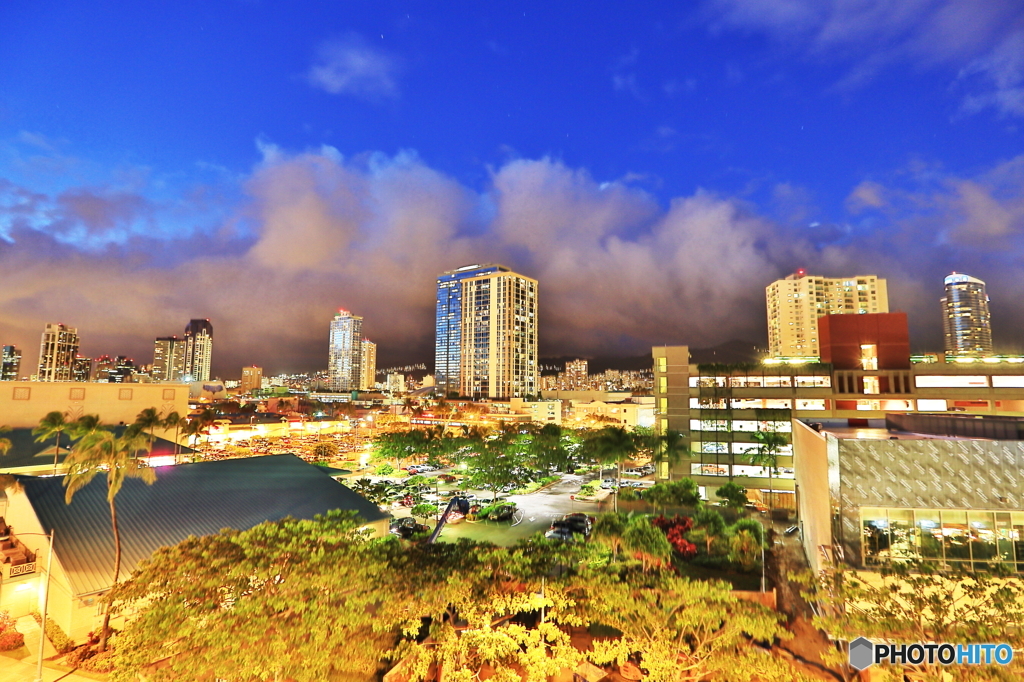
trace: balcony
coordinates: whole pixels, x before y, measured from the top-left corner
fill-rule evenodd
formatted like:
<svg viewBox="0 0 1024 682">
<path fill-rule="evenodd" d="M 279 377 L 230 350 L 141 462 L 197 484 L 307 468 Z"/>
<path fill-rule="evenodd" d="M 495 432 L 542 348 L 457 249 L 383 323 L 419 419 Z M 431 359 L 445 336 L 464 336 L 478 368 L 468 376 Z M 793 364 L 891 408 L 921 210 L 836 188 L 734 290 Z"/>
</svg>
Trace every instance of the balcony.
<svg viewBox="0 0 1024 682">
<path fill-rule="evenodd" d="M 0 516 L 0 578 L 9 579 L 34 573 L 36 569 L 36 558 L 34 553 L 18 540 L 10 526 Z"/>
</svg>

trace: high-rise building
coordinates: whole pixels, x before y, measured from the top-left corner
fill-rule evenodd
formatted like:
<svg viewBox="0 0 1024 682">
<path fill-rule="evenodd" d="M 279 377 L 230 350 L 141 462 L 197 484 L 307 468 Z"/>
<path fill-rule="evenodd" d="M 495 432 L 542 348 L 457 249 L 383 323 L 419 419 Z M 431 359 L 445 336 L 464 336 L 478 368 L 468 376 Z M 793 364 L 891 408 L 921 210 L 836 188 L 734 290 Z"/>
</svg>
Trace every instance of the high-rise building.
<svg viewBox="0 0 1024 682">
<path fill-rule="evenodd" d="M 446 394 L 454 391 L 475 398 L 508 398 L 536 395 L 539 385 L 537 306 L 538 302 L 537 281 L 510 271 L 507 267 L 496 265 L 470 265 L 442 274 L 437 281 L 437 317 L 435 355 L 435 373 L 438 385 Z"/>
<path fill-rule="evenodd" d="M 362 381 L 362 317 L 353 315 L 349 311 L 341 309 L 333 318 L 330 328 L 329 359 L 328 373 L 331 386 L 334 390 L 345 392 L 359 389 Z"/>
<path fill-rule="evenodd" d="M 566 363 L 564 373 L 564 382 L 565 386 L 564 390 L 581 390 L 586 388 L 589 382 L 588 365 L 588 361 L 584 359 L 577 359 Z"/>
<path fill-rule="evenodd" d="M 115 357 L 112 362 L 112 366 L 107 370 L 107 381 L 110 383 L 127 383 L 132 382 L 137 370 L 133 359 L 120 355 Z"/>
<path fill-rule="evenodd" d="M 154 357 L 152 369 L 152 381 L 180 381 L 185 373 L 185 365 L 186 339 L 174 336 L 156 338 L 154 345 Z"/>
<path fill-rule="evenodd" d="M 76 357 L 74 361 L 72 373 L 72 380 L 78 382 L 89 382 L 92 378 L 92 359 L 85 357 Z"/>
<path fill-rule="evenodd" d="M 38 381 L 72 381 L 74 361 L 77 356 L 79 345 L 79 340 L 77 329 L 68 327 L 63 324 L 51 324 L 46 325 L 41 340 L 38 370 Z"/>
<path fill-rule="evenodd" d="M 262 388 L 262 383 L 263 371 L 261 367 L 253 366 L 242 367 L 242 375 L 240 385 L 240 389 L 243 394 L 250 394 Z"/>
<path fill-rule="evenodd" d="M 404 375 L 400 373 L 392 373 L 387 375 L 385 385 L 385 390 L 393 394 L 406 393 L 406 379 Z"/>
<path fill-rule="evenodd" d="M 376 383 L 376 344 L 370 340 L 363 338 L 361 348 L 362 355 L 361 366 L 361 375 L 360 390 L 374 390 Z"/>
<path fill-rule="evenodd" d="M 12 345 L 7 345 L 2 347 L 2 355 L 0 355 L 0 381 L 15 381 L 19 379 L 20 367 L 21 359 L 22 355 L 21 351 Z"/>
<path fill-rule="evenodd" d="M 210 380 L 213 337 L 213 330 L 209 319 L 192 319 L 185 329 L 184 338 L 186 344 L 184 354 L 184 378 L 188 381 L 206 381 Z"/>
<path fill-rule="evenodd" d="M 819 353 L 818 319 L 826 315 L 881 313 L 888 313 L 887 281 L 874 275 L 859 275 L 847 278 L 827 278 L 808 274 L 801 269 L 783 279 L 771 283 L 766 289 L 770 357 L 817 357 Z"/>
<path fill-rule="evenodd" d="M 966 356 L 988 355 L 993 353 L 989 302 L 984 281 L 964 274 L 953 273 L 944 279 L 945 295 L 941 300 L 943 311 L 943 323 L 945 342 L 945 350 L 947 354 Z"/>
</svg>

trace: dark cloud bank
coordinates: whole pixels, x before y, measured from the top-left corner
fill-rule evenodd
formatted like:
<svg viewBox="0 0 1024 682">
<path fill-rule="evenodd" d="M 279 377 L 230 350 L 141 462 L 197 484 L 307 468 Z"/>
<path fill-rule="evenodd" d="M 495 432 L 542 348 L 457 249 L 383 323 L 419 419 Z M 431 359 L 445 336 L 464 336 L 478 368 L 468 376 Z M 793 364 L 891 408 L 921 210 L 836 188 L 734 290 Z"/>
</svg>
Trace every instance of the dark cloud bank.
<svg viewBox="0 0 1024 682">
<path fill-rule="evenodd" d="M 469 189 L 410 154 L 370 154 L 347 160 L 331 148 L 294 155 L 264 144 L 264 160 L 243 180 L 244 200 L 216 211 L 224 217 L 212 229 L 157 230 L 164 209 L 141 196 L 85 188 L 49 197 L 0 179 L 0 297 L 0 342 L 23 346 L 27 364 L 35 363 L 40 330 L 50 320 L 79 327 L 85 354 L 126 353 L 149 363 L 154 336 L 181 333 L 190 317 L 210 317 L 215 327 L 215 373 L 237 377 L 243 364 L 260 364 L 272 372 L 324 368 L 329 320 L 339 306 L 365 316 L 365 333 L 379 344 L 381 363 L 432 361 L 434 278 L 441 272 L 470 262 L 502 262 L 541 281 L 541 355 L 639 354 L 654 344 L 712 345 L 736 338 L 763 342 L 765 334 L 764 286 L 798 267 L 829 276 L 874 272 L 889 279 L 891 309 L 909 312 L 915 347 L 938 348 L 941 277 L 956 268 L 989 281 L 997 343 L 1019 351 L 1024 302 L 1020 294 L 1024 247 L 1024 157 L 1014 158 L 972 178 L 951 177 L 926 168 L 901 169 L 893 183 L 871 181 L 851 189 L 844 223 L 814 226 L 783 224 L 743 201 L 702 191 L 664 203 L 626 182 L 602 182 L 552 159 L 516 160 L 492 171 L 487 188 Z M 167 210 L 181 213 L 194 191 Z"/>
</svg>

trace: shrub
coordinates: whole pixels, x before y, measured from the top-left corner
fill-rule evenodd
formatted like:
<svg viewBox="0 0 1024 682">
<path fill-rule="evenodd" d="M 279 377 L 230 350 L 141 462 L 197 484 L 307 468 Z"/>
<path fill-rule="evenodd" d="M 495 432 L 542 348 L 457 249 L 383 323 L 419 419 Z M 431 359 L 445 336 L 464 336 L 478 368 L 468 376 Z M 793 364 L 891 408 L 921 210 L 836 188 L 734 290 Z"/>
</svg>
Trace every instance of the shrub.
<svg viewBox="0 0 1024 682">
<path fill-rule="evenodd" d="M 109 648 L 104 652 L 98 652 L 83 661 L 80 667 L 83 670 L 94 672 L 103 673 L 111 672 L 113 669 L 113 649 Z"/>
<path fill-rule="evenodd" d="M 697 546 L 688 540 L 684 535 L 692 530 L 692 518 L 677 515 L 670 520 L 662 515 L 652 519 L 650 523 L 664 532 L 668 541 L 683 560 L 692 559 L 697 553 Z"/>
<path fill-rule="evenodd" d="M 75 668 L 83 667 L 84 662 L 96 654 L 88 644 L 74 649 L 65 655 L 63 661 L 64 665 Z"/>
<path fill-rule="evenodd" d="M 16 631 L 16 621 L 10 616 L 8 611 L 0 611 L 0 635 L 8 631 Z"/>
<path fill-rule="evenodd" d="M 24 645 L 24 635 L 16 630 L 11 629 L 0 634 L 0 651 L 8 651 L 19 648 Z"/>
<path fill-rule="evenodd" d="M 375 475 L 382 476 L 387 476 L 393 474 L 395 470 L 391 464 L 385 463 L 378 466 L 374 471 Z"/>
<path fill-rule="evenodd" d="M 640 499 L 638 492 L 633 488 L 624 488 L 619 491 L 619 500 L 623 502 L 631 502 L 636 501 Z"/>
<path fill-rule="evenodd" d="M 73 641 L 69 638 L 55 621 L 48 617 L 45 626 L 44 630 L 47 637 L 57 652 L 63 654 L 70 652 L 75 646 Z M 32 616 L 40 625 L 42 622 L 42 616 L 37 612 L 32 612 Z"/>
<path fill-rule="evenodd" d="M 743 531 L 748 531 L 759 543 L 764 544 L 764 528 L 760 522 L 755 519 L 749 518 L 737 520 L 730 528 L 733 534 L 737 534 Z"/>
</svg>

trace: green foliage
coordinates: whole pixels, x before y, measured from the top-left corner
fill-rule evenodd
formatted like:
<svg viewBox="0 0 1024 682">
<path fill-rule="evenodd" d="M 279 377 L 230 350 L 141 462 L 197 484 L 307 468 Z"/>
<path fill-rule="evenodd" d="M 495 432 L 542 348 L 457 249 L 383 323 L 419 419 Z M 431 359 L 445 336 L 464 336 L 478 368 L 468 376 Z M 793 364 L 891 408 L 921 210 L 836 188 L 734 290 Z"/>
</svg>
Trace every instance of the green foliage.
<svg viewBox="0 0 1024 682">
<path fill-rule="evenodd" d="M 115 587 L 109 597 L 123 609 L 139 610 L 115 641 L 115 670 L 111 680 L 132 680 L 152 662 L 167 659 L 167 669 L 146 670 L 147 679 L 195 679 L 198 673 L 231 679 L 268 680 L 291 678 L 300 682 L 328 679 L 332 675 L 372 673 L 395 642 L 395 634 L 373 614 L 384 596 L 375 588 L 389 581 L 386 558 L 391 542 L 370 542 L 357 530 L 358 522 L 352 514 L 333 512 L 312 521 L 287 519 L 274 523 L 265 523 L 243 532 L 229 531 L 200 538 L 192 537 L 175 546 L 162 548 L 140 566 L 131 579 Z"/>
<path fill-rule="evenodd" d="M 324 441 L 316 444 L 312 450 L 312 454 L 316 459 L 321 461 L 330 460 L 336 457 L 338 453 L 338 445 L 329 441 Z"/>
<path fill-rule="evenodd" d="M 984 573 L 942 574 L 927 564 L 919 563 L 883 568 L 880 572 L 859 574 L 853 570 L 829 568 L 816 577 L 806 573 L 792 577 L 794 581 L 805 585 L 804 597 L 819 604 L 813 623 L 838 639 L 850 641 L 861 635 L 887 642 L 1006 642 L 1017 651 L 1024 645 L 1024 583 L 1020 578 L 991 576 Z M 924 679 L 939 679 L 944 672 L 954 680 L 1018 680 L 1024 678 L 1024 664 L 1015 657 L 1010 666 L 915 666 Z M 845 654 L 832 653 L 830 664 L 845 664 Z"/>
<path fill-rule="evenodd" d="M 745 531 L 751 534 L 758 543 L 765 543 L 764 532 L 764 526 L 758 520 L 751 518 L 738 519 L 730 528 L 730 531 L 735 534 Z"/>
<path fill-rule="evenodd" d="M 650 519 L 646 516 L 639 516 L 631 518 L 622 536 L 622 547 L 636 558 L 641 560 L 642 568 L 644 572 L 668 560 L 671 556 L 672 548 L 663 532 L 651 524 Z"/>
<path fill-rule="evenodd" d="M 677 481 L 657 483 L 645 492 L 645 499 L 657 508 L 663 508 L 669 506 L 677 506 L 697 508 L 702 504 L 697 484 L 691 478 L 684 478 Z"/>
<path fill-rule="evenodd" d="M 435 517 L 438 513 L 438 505 L 422 503 L 424 504 L 418 504 L 413 507 L 410 512 L 413 517 L 425 520 Z"/>
<path fill-rule="evenodd" d="M 600 488 L 601 482 L 596 480 L 585 483 L 581 487 L 579 493 L 580 496 L 585 497 L 591 497 L 595 496 Z"/>
<path fill-rule="evenodd" d="M 619 550 L 622 546 L 623 538 L 628 527 L 630 518 L 627 514 L 616 512 L 610 512 L 598 516 L 591 532 L 592 537 L 598 542 L 612 549 L 612 561 L 616 559 Z"/>
<path fill-rule="evenodd" d="M 712 544 L 715 539 L 724 535 L 726 530 L 726 525 L 724 519 L 718 511 L 709 507 L 705 507 L 700 509 L 694 519 L 695 528 L 703 534 L 702 538 L 705 542 L 706 552 L 708 556 L 712 556 Z"/>
<path fill-rule="evenodd" d="M 724 501 L 727 507 L 738 509 L 742 509 L 748 502 L 745 489 L 732 481 L 729 481 L 716 490 L 715 495 Z"/>
<path fill-rule="evenodd" d="M 738 565 L 742 570 L 750 571 L 758 566 L 762 552 L 762 546 L 757 537 L 748 530 L 739 531 L 729 538 L 730 549 L 728 559 Z"/>
<path fill-rule="evenodd" d="M 636 654 L 641 654 L 647 682 L 676 682 L 700 680 L 786 682 L 804 679 L 792 667 L 752 646 L 750 640 L 766 643 L 791 637 L 782 627 L 780 615 L 759 605 L 737 600 L 731 593 L 729 584 L 718 581 L 692 581 L 663 573 L 651 575 L 635 575 L 621 582 L 602 585 L 595 593 L 594 615 L 604 624 L 622 633 L 619 638 L 595 639 L 590 659 L 599 664 L 623 664 Z"/>
<path fill-rule="evenodd" d="M 374 474 L 378 476 L 387 476 L 391 475 L 395 472 L 395 468 L 390 464 L 385 462 L 374 469 Z"/>
<path fill-rule="evenodd" d="M 630 487 L 628 488 L 622 488 L 617 491 L 618 499 L 623 502 L 634 502 L 640 500 L 640 495 L 636 489 Z"/>
<path fill-rule="evenodd" d="M 75 646 L 73 641 L 67 636 L 59 625 L 51 618 L 47 617 L 44 631 L 47 638 L 58 653 L 64 654 L 72 650 Z M 42 624 L 42 616 L 37 612 L 32 612 L 31 615 L 38 624 Z"/>
</svg>

